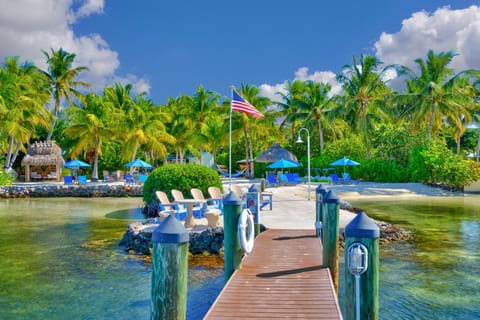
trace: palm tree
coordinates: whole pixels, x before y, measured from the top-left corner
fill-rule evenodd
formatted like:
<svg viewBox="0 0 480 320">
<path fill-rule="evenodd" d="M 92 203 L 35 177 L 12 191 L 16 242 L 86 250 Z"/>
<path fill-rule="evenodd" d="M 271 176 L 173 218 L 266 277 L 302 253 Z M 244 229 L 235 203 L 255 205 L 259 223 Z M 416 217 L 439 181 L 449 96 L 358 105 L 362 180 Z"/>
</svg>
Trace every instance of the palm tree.
<svg viewBox="0 0 480 320">
<path fill-rule="evenodd" d="M 124 154 L 129 156 L 132 161 L 136 158 L 139 148 L 144 147 L 146 151 L 151 151 L 163 157 L 167 156 L 167 151 L 166 144 L 171 144 L 175 143 L 175 138 L 167 133 L 165 123 L 169 121 L 171 116 L 164 112 L 149 99 L 145 97 L 146 96 L 142 94 L 135 97 L 135 107 L 133 107 L 125 118 L 127 131 L 123 145 Z"/>
<path fill-rule="evenodd" d="M 360 55 L 359 64 L 354 57 L 352 65 L 345 65 L 343 68 L 343 73 L 337 75 L 337 81 L 342 84 L 344 92 L 339 106 L 333 109 L 331 113 L 333 117 L 344 118 L 350 125 L 355 130 L 360 132 L 367 148 L 368 157 L 370 157 L 370 143 L 369 132 L 375 127 L 376 123 L 389 118 L 389 113 L 387 109 L 386 99 L 389 95 L 390 91 L 386 85 L 384 80 L 387 72 L 396 66 L 388 66 L 378 71 L 381 62 L 378 58 L 368 55 L 366 56 Z"/>
<path fill-rule="evenodd" d="M 49 93 L 46 84 L 35 65 L 27 63 L 19 65 L 18 57 L 10 57 L 5 60 L 4 68 L 0 68 L 0 133 L 8 138 L 8 150 L 4 165 L 6 172 L 11 169 L 20 150 L 25 151 L 25 146 L 35 132 L 37 126 L 43 126 L 47 127 L 52 115 L 42 106 L 47 102 Z"/>
<path fill-rule="evenodd" d="M 80 98 L 82 94 L 75 89 L 78 86 L 90 87 L 88 83 L 76 80 L 76 79 L 82 71 L 88 70 L 88 67 L 81 66 L 73 68 L 72 66 L 76 55 L 68 52 L 61 48 L 56 51 L 51 48 L 51 55 L 47 52 L 42 50 L 45 56 L 48 67 L 48 72 L 43 71 L 43 73 L 47 78 L 52 91 L 54 102 L 54 115 L 48 135 L 46 140 L 50 140 L 55 126 L 60 107 L 61 100 L 66 99 L 69 104 L 73 104 L 72 100 L 73 96 Z"/>
<path fill-rule="evenodd" d="M 331 89 L 331 85 L 310 81 L 306 81 L 305 92 L 301 96 L 296 98 L 295 101 L 302 113 L 306 113 L 307 115 L 305 121 L 311 119 L 315 121 L 319 135 L 319 148 L 321 154 L 323 152 L 324 144 L 324 127 L 329 125 L 324 114 L 327 112 L 332 100 L 328 96 Z"/>
<path fill-rule="evenodd" d="M 478 78 L 479 74 L 478 70 L 466 70 L 458 73 L 454 73 L 453 69 L 447 67 L 456 54 L 449 52 L 443 52 L 436 54 L 430 49 L 427 54 L 427 60 L 419 59 L 415 60 L 420 70 L 420 74 L 416 75 L 413 71 L 407 68 L 403 69 L 402 73 L 410 77 L 406 80 L 407 88 L 406 93 L 397 97 L 397 102 L 407 106 L 403 116 L 411 119 L 413 127 L 415 131 L 423 126 L 427 121 L 428 135 L 429 139 L 434 134 L 438 133 L 446 118 L 450 119 L 450 122 L 455 124 L 458 129 L 463 130 L 462 118 L 470 117 L 468 106 L 475 102 L 475 97 L 470 94 L 464 94 L 471 90 L 469 82 L 470 77 L 474 76 Z"/>
<path fill-rule="evenodd" d="M 280 107 L 280 111 L 278 115 L 284 117 L 280 125 L 280 131 L 285 127 L 285 125 L 290 124 L 291 133 L 292 141 L 295 136 L 296 124 L 304 118 L 300 114 L 298 102 L 300 100 L 306 89 L 305 82 L 300 80 L 296 80 L 292 82 L 288 82 L 285 87 L 286 93 L 278 92 L 276 93 L 282 97 L 282 101 L 274 103 Z"/>
<path fill-rule="evenodd" d="M 81 100 L 85 103 L 78 107 L 71 107 L 66 110 L 69 121 L 69 125 L 64 131 L 65 135 L 76 140 L 75 146 L 71 151 L 71 156 L 75 158 L 83 152 L 86 152 L 93 148 L 94 156 L 92 178 L 94 180 L 98 180 L 98 165 L 99 157 L 102 153 L 102 147 L 105 141 L 109 140 L 113 136 L 115 131 L 110 124 L 110 117 L 113 111 L 112 105 L 106 102 L 104 98 L 99 96 L 94 93 L 89 93 Z"/>
<path fill-rule="evenodd" d="M 197 137 L 197 141 L 201 142 L 204 146 L 206 151 L 212 152 L 214 163 L 215 168 L 217 164 L 217 153 L 220 146 L 228 145 L 229 139 L 229 124 L 227 118 L 218 114 L 212 114 L 206 122 L 202 124 L 201 130 Z"/>
<path fill-rule="evenodd" d="M 258 110 L 263 113 L 265 117 L 261 119 L 252 118 L 249 114 L 234 112 L 239 121 L 241 130 L 243 131 L 247 168 L 247 176 L 252 178 L 254 177 L 253 154 L 253 139 L 256 133 L 258 133 L 264 127 L 260 124 L 268 122 L 272 124 L 273 120 L 266 111 L 266 109 L 271 103 L 270 99 L 259 96 L 259 89 L 255 86 L 244 84 L 242 84 L 239 91 L 240 95 L 254 106 Z"/>
</svg>

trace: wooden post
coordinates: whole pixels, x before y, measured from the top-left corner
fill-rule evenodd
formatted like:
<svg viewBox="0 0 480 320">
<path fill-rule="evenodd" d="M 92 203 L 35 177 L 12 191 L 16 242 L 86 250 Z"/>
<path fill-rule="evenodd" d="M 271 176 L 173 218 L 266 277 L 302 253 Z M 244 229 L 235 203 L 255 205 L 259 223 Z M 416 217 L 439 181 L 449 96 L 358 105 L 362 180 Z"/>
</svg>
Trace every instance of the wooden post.
<svg viewBox="0 0 480 320">
<path fill-rule="evenodd" d="M 253 214 L 254 220 L 254 229 L 255 237 L 257 237 L 260 233 L 260 193 L 257 187 L 253 184 L 252 184 L 248 190 L 246 194 L 246 199 L 247 207 L 251 212 Z"/>
<path fill-rule="evenodd" d="M 329 268 L 334 286 L 338 295 L 338 263 L 339 241 L 339 203 L 340 201 L 337 195 L 333 191 L 328 191 L 322 200 L 325 204 L 325 208 L 322 219 L 323 227 L 322 243 L 323 245 L 323 266 Z"/>
<path fill-rule="evenodd" d="M 238 220 L 240 216 L 242 208 L 242 201 L 235 193 L 231 192 L 223 199 L 224 209 L 224 271 L 225 283 L 229 280 L 235 269 L 240 269 L 243 256 L 238 238 Z"/>
<path fill-rule="evenodd" d="M 322 220 L 324 204 L 323 203 L 323 197 L 326 195 L 327 191 L 323 187 L 321 183 L 316 189 L 316 218 L 315 222 L 316 236 L 320 238 L 322 238 Z"/>
<path fill-rule="evenodd" d="M 150 320 L 164 319 L 186 319 L 188 262 L 188 249 L 189 233 L 179 221 L 174 216 L 170 215 L 155 229 L 152 235 L 153 248 L 152 253 L 152 275 Z"/>
<path fill-rule="evenodd" d="M 368 319 L 377 320 L 379 316 L 378 310 L 379 270 L 379 236 L 380 234 L 378 226 L 363 212 L 359 212 L 357 216 L 346 226 L 345 231 L 346 238 L 345 243 L 345 302 L 346 312 L 345 319 L 349 320 L 358 319 L 357 314 L 359 312 L 359 319 Z M 367 249 L 366 270 L 363 274 L 354 276 L 349 270 L 349 265 L 355 264 L 355 261 L 349 261 L 349 247 L 361 244 Z M 356 294 L 356 281 L 359 286 L 359 295 Z M 359 297 L 359 301 L 356 301 L 356 297 Z M 357 282 L 355 277 L 360 278 Z"/>
</svg>

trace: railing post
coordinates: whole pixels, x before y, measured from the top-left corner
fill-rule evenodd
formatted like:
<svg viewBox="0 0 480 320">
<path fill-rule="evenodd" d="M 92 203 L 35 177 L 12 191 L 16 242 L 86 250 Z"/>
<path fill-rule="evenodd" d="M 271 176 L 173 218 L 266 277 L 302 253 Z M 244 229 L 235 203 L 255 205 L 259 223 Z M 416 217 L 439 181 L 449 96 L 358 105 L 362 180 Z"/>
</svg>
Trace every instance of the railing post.
<svg viewBox="0 0 480 320">
<path fill-rule="evenodd" d="M 260 193 L 257 187 L 253 184 L 252 184 L 248 190 L 246 194 L 246 201 L 247 207 L 251 212 L 253 214 L 254 222 L 254 227 L 255 237 L 257 237 L 260 233 Z"/>
<path fill-rule="evenodd" d="M 323 248 L 323 266 L 329 268 L 334 286 L 338 295 L 338 263 L 339 241 L 339 205 L 340 201 L 337 195 L 333 191 L 328 191 L 322 200 L 325 204 L 325 209 L 323 212 L 323 216 L 322 220 L 323 226 L 322 240 Z"/>
<path fill-rule="evenodd" d="M 359 212 L 357 216 L 346 226 L 345 231 L 346 240 L 345 241 L 345 295 L 346 315 L 345 319 L 368 319 L 377 320 L 379 316 L 378 310 L 379 266 L 379 227 L 363 212 Z"/>
<path fill-rule="evenodd" d="M 323 209 L 324 207 L 323 202 L 323 198 L 326 194 L 328 192 L 323 187 L 321 183 L 316 189 L 316 217 L 315 222 L 316 236 L 320 238 L 322 238 L 322 223 Z"/>
<path fill-rule="evenodd" d="M 228 281 L 235 270 L 241 268 L 241 261 L 244 253 L 241 250 L 238 238 L 238 221 L 242 208 L 242 201 L 235 193 L 231 192 L 223 199 L 224 209 L 224 272 L 225 282 Z"/>
<path fill-rule="evenodd" d="M 153 247 L 152 252 L 152 272 L 150 320 L 165 319 L 186 319 L 187 293 L 188 261 L 188 247 L 189 235 L 188 231 L 174 216 L 170 215 L 153 231 L 152 238 Z"/>
</svg>

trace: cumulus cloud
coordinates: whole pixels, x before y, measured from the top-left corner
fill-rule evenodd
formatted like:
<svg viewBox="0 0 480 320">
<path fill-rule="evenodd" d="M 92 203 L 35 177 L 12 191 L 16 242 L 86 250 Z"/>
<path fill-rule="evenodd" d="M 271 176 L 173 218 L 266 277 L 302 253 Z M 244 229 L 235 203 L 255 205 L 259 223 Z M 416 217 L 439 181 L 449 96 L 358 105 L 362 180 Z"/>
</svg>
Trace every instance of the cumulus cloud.
<svg viewBox="0 0 480 320">
<path fill-rule="evenodd" d="M 426 59 L 427 50 L 431 49 L 437 53 L 444 51 L 452 51 L 458 55 L 452 60 L 450 66 L 458 71 L 472 68 L 480 69 L 480 7 L 474 5 L 464 9 L 453 10 L 448 7 L 439 8 L 433 13 L 423 12 L 415 12 L 410 18 L 403 20 L 400 30 L 396 33 L 382 33 L 379 39 L 375 44 L 376 55 L 386 64 L 401 64 L 410 67 L 416 67 L 414 60 L 418 58 Z"/>
<path fill-rule="evenodd" d="M 294 76 L 292 81 L 298 80 L 305 81 L 311 81 L 323 83 L 329 83 L 332 87 L 330 93 L 330 97 L 341 92 L 341 86 L 335 79 L 335 73 L 328 71 L 316 71 L 310 75 L 308 67 L 302 67 L 294 72 Z M 269 98 L 273 101 L 281 101 L 281 97 L 278 93 L 286 94 L 287 92 L 285 88 L 289 81 L 285 80 L 284 82 L 277 84 L 271 85 L 267 84 L 263 84 L 259 86 L 259 94 L 265 97 Z"/>
<path fill-rule="evenodd" d="M 55 50 L 61 48 L 76 55 L 74 66 L 87 66 L 90 71 L 83 73 L 80 80 L 88 82 L 92 84 L 91 90 L 98 92 L 108 85 L 128 79 L 136 81 L 131 82 L 138 92 L 151 89 L 147 81 L 134 76 L 128 76 L 120 77 L 115 73 L 120 64 L 117 52 L 111 49 L 106 41 L 98 34 L 84 35 L 80 36 L 75 34 L 72 27 L 77 20 L 90 15 L 103 13 L 104 5 L 104 0 L 14 0 L 0 0 L 0 58 L 2 62 L 6 56 L 19 56 L 22 61 L 31 61 L 40 68 L 46 70 L 45 57 L 41 50 L 51 53 L 51 47 Z"/>
</svg>

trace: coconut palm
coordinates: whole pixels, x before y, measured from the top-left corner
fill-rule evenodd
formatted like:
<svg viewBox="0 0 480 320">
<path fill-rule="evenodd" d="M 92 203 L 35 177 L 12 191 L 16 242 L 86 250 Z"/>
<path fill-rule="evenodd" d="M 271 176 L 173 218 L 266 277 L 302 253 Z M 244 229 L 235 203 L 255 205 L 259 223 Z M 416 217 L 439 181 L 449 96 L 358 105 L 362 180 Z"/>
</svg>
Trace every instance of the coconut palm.
<svg viewBox="0 0 480 320">
<path fill-rule="evenodd" d="M 0 68 L 0 131 L 4 136 L 8 137 L 8 150 L 4 165 L 6 171 L 10 170 L 20 150 L 25 151 L 25 146 L 36 131 L 36 126 L 42 126 L 47 127 L 52 115 L 43 107 L 48 99 L 49 92 L 45 81 L 34 65 L 27 63 L 20 65 L 18 57 L 10 57 L 5 60 L 4 68 Z"/>
<path fill-rule="evenodd" d="M 285 89 L 286 93 L 280 92 L 276 93 L 281 97 L 281 101 L 275 103 L 280 109 L 278 116 L 284 117 L 280 125 L 280 131 L 288 124 L 290 124 L 291 133 L 292 141 L 294 138 L 297 124 L 301 121 L 303 121 L 304 115 L 301 115 L 299 111 L 298 100 L 299 102 L 306 89 L 305 86 L 305 82 L 300 80 L 296 80 L 292 82 L 290 81 L 286 84 Z"/>
<path fill-rule="evenodd" d="M 88 68 L 83 66 L 73 67 L 74 60 L 77 55 L 67 52 L 61 48 L 58 50 L 51 49 L 51 55 L 47 52 L 42 50 L 45 56 L 48 67 L 48 72 L 44 71 L 43 72 L 49 83 L 52 91 L 54 102 L 54 115 L 48 135 L 46 140 L 50 140 L 53 133 L 60 107 L 61 100 L 66 99 L 69 104 L 73 105 L 72 98 L 75 96 L 79 98 L 81 97 L 81 93 L 75 88 L 79 86 L 89 87 L 88 83 L 76 80 L 82 71 L 88 70 Z"/>
<path fill-rule="evenodd" d="M 69 126 L 64 130 L 64 134 L 69 137 L 75 139 L 75 143 L 70 155 L 75 158 L 80 154 L 93 149 L 94 156 L 92 178 L 94 180 L 98 180 L 98 163 L 99 157 L 102 153 L 102 145 L 113 136 L 115 131 L 113 127 L 110 123 L 110 117 L 113 111 L 112 105 L 106 102 L 104 98 L 93 93 L 89 93 L 82 99 L 83 104 L 78 107 L 69 107 L 66 111 L 69 122 Z"/>
<path fill-rule="evenodd" d="M 245 113 L 235 112 L 236 123 L 238 123 L 243 133 L 247 166 L 247 177 L 254 177 L 253 154 L 253 142 L 255 135 L 259 133 L 264 127 L 261 123 L 273 123 L 273 119 L 266 111 L 266 109 L 271 103 L 270 99 L 258 95 L 259 91 L 258 87 L 246 84 L 242 84 L 238 93 L 258 110 L 263 113 L 265 117 L 261 119 L 254 118 Z"/>
<path fill-rule="evenodd" d="M 448 66 L 456 54 L 449 52 L 443 52 L 436 54 L 430 49 L 427 54 L 427 60 L 419 59 L 415 60 L 419 68 L 420 72 L 417 76 L 411 69 L 403 68 L 403 74 L 407 75 L 406 83 L 407 87 L 406 93 L 397 97 L 396 102 L 406 106 L 404 113 L 404 117 L 411 119 L 414 132 L 427 123 L 428 133 L 429 137 L 438 133 L 446 118 L 461 131 L 463 127 L 462 118 L 466 117 L 470 118 L 470 112 L 467 107 L 475 103 L 476 97 L 468 93 L 471 89 L 469 77 L 476 76 L 478 79 L 479 73 L 477 70 L 467 70 L 456 73 Z"/>
<path fill-rule="evenodd" d="M 332 101 L 328 96 L 331 89 L 331 85 L 310 81 L 305 82 L 305 90 L 303 94 L 295 99 L 295 104 L 299 106 L 300 113 L 306 114 L 306 121 L 313 120 L 317 128 L 319 135 L 319 148 L 320 152 L 323 152 L 324 144 L 324 127 L 328 125 L 325 115 L 328 110 L 331 106 Z"/>
<path fill-rule="evenodd" d="M 343 73 L 337 75 L 337 81 L 342 84 L 343 90 L 343 96 L 340 97 L 340 104 L 330 112 L 333 118 L 337 117 L 345 119 L 353 129 L 361 133 L 367 149 L 368 157 L 370 157 L 370 153 L 371 145 L 369 136 L 371 131 L 375 126 L 378 123 L 389 118 L 389 111 L 387 108 L 386 97 L 389 97 L 390 91 L 385 83 L 386 73 L 396 66 L 388 66 L 380 70 L 381 61 L 377 58 L 369 55 L 365 56 L 361 55 L 358 63 L 354 57 L 352 65 L 345 65 L 343 68 Z"/>
</svg>

